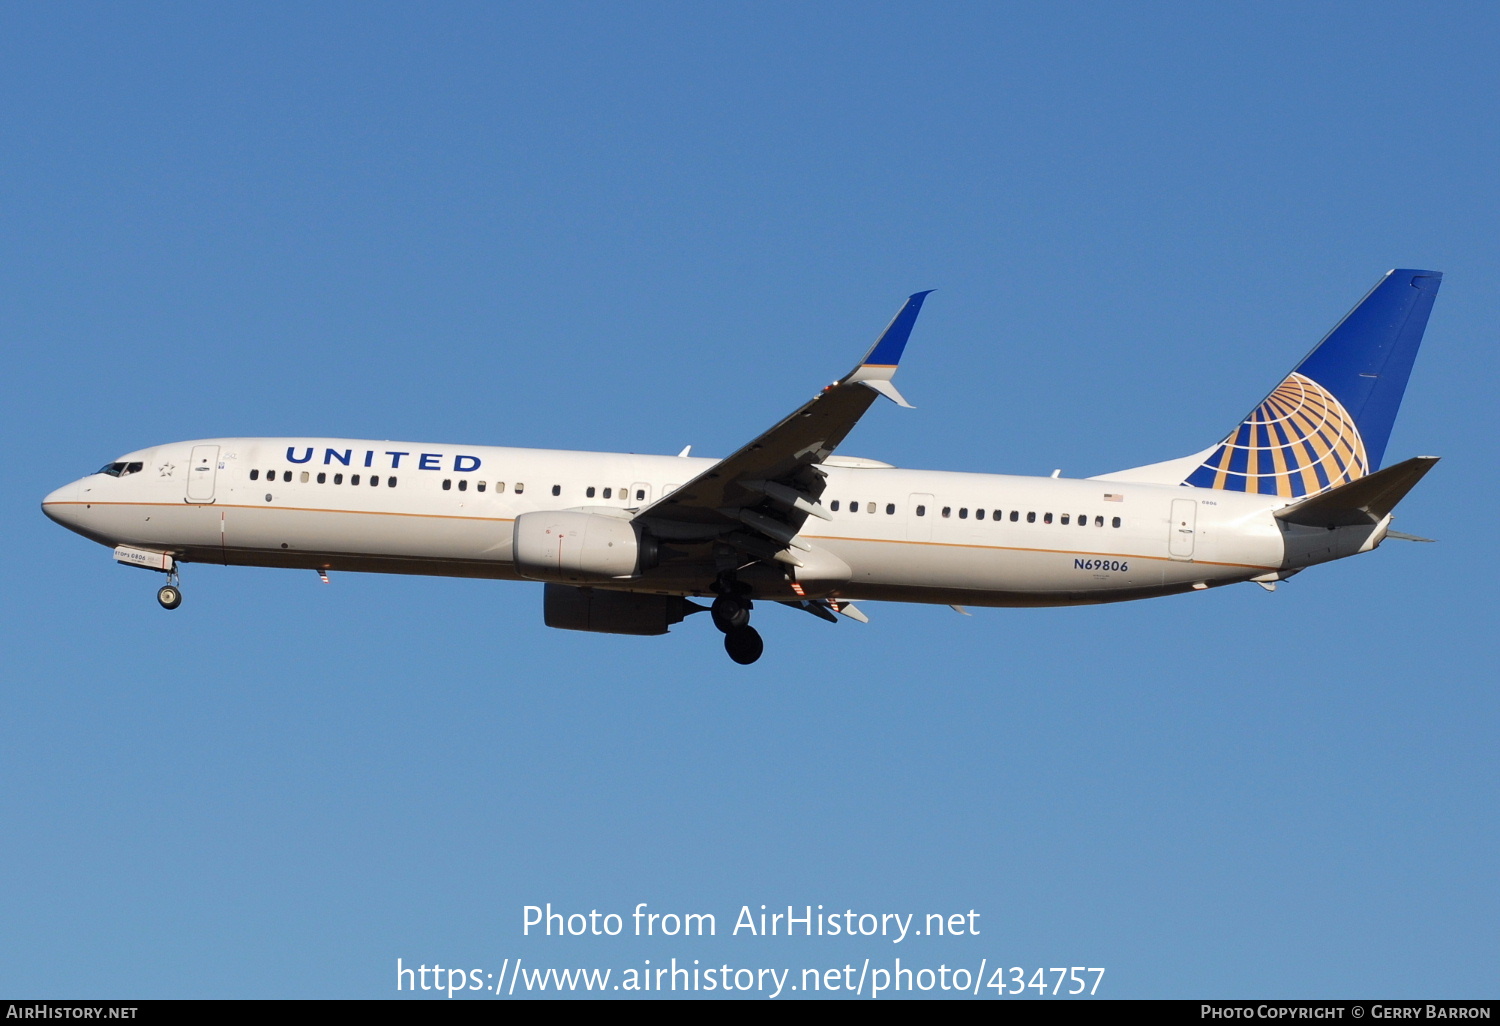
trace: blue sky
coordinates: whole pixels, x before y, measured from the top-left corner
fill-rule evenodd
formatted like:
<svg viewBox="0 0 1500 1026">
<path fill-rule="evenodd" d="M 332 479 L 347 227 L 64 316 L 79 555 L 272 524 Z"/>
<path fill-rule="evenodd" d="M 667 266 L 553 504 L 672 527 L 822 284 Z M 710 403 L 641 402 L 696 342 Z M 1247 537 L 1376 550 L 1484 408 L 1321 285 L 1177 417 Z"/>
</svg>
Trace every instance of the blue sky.
<svg viewBox="0 0 1500 1026">
<path fill-rule="evenodd" d="M 0 992 L 17 997 L 394 997 L 395 961 L 497 971 L 503 959 L 621 969 L 670 959 L 799 969 L 902 958 L 907 966 L 1104 966 L 1107 996 L 1494 997 L 1500 948 L 1493 515 L 1500 153 L 1495 8 L 1481 4 L 1031 5 L 458 4 L 10 5 L 0 17 L 0 247 L 5 526 L 0 768 Z M 730 452 L 849 367 L 910 292 L 935 287 L 905 356 L 900 386 L 917 410 L 877 405 L 843 450 L 914 467 L 1082 476 L 1182 455 L 1219 439 L 1390 266 L 1447 272 L 1387 458 L 1446 457 L 1399 511 L 1401 529 L 1438 538 L 1311 570 L 1271 595 L 1252 587 L 1090 610 L 952 610 L 869 603 L 869 626 L 764 611 L 765 659 L 740 669 L 697 618 L 656 639 L 564 634 L 541 625 L 539 586 L 244 569 L 189 566 L 181 610 L 159 610 L 154 580 L 41 517 L 40 496 L 130 448 L 193 437 L 312 434 L 711 455 Z M 888 941 L 725 937 L 741 905 L 886 912 L 980 912 L 981 936 Z M 563 910 L 714 912 L 715 939 L 522 937 L 522 906 L 549 902 Z"/>
</svg>

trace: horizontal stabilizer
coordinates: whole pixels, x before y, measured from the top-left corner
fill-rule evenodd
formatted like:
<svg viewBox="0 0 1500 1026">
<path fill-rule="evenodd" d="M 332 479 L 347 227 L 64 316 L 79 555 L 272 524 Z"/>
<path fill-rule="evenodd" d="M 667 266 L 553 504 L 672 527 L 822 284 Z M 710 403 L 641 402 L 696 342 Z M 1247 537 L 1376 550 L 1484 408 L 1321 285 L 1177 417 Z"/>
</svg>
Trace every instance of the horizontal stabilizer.
<svg viewBox="0 0 1500 1026">
<path fill-rule="evenodd" d="M 1424 543 L 1435 543 L 1436 540 L 1393 530 L 1388 530 L 1385 537 L 1401 540 Z"/>
<path fill-rule="evenodd" d="M 1276 518 L 1295 524 L 1314 527 L 1356 526 L 1377 523 L 1386 517 L 1405 496 L 1438 461 L 1439 457 L 1423 456 L 1407 460 L 1281 509 L 1275 513 Z"/>
</svg>

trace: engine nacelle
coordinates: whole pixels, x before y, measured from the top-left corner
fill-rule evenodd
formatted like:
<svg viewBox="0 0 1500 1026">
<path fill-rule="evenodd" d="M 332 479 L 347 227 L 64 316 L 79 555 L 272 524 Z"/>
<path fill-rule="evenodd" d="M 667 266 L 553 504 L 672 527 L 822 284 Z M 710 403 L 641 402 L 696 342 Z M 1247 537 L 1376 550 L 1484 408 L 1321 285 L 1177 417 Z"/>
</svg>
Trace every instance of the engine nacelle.
<svg viewBox="0 0 1500 1026">
<path fill-rule="evenodd" d="M 513 550 L 516 572 L 532 580 L 577 583 L 632 576 L 643 568 L 643 554 L 650 555 L 651 544 L 644 546 L 631 521 L 603 514 L 575 511 L 537 511 L 517 516 L 513 530 Z"/>
<path fill-rule="evenodd" d="M 691 612 L 702 608 L 682 597 L 611 591 L 548 583 L 544 590 L 544 620 L 547 626 L 562 629 L 629 635 L 661 635 Z"/>
</svg>

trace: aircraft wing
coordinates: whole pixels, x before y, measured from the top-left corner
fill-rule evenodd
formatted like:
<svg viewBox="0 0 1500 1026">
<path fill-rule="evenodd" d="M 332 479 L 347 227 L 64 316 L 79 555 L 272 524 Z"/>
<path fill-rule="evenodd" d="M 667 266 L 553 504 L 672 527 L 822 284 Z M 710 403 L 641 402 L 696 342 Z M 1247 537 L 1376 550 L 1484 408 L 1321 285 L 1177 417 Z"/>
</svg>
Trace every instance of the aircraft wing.
<svg viewBox="0 0 1500 1026">
<path fill-rule="evenodd" d="M 797 565 L 796 558 L 785 550 L 808 548 L 794 539 L 809 515 L 829 519 L 819 502 L 824 486 L 824 474 L 817 465 L 830 456 L 879 394 L 908 407 L 891 381 L 927 291 L 910 297 L 868 353 L 852 371 L 746 445 L 637 514 L 640 523 L 662 540 L 692 542 L 718 540 L 757 559 L 774 558 Z"/>
</svg>

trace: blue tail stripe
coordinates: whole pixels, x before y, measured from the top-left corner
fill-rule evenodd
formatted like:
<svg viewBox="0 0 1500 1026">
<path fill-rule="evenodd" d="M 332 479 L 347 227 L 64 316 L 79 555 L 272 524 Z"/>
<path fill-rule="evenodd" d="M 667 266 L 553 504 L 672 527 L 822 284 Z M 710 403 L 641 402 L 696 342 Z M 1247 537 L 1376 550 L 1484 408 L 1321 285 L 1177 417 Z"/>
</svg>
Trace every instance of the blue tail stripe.
<svg viewBox="0 0 1500 1026">
<path fill-rule="evenodd" d="M 1437 272 L 1400 269 L 1389 272 L 1240 424 L 1183 483 L 1197 487 L 1213 487 L 1271 495 L 1297 496 L 1357 479 L 1379 468 L 1442 275 Z"/>
<path fill-rule="evenodd" d="M 1409 269 L 1392 270 L 1328 335 L 1295 369 L 1330 391 L 1352 416 L 1363 440 L 1372 472 L 1379 468 L 1442 277 L 1440 272 Z"/>
</svg>

